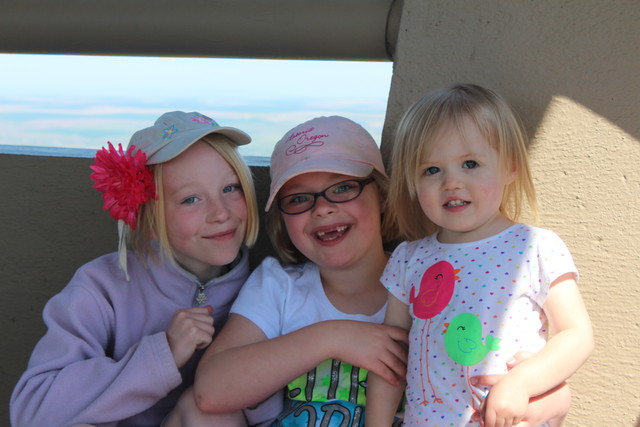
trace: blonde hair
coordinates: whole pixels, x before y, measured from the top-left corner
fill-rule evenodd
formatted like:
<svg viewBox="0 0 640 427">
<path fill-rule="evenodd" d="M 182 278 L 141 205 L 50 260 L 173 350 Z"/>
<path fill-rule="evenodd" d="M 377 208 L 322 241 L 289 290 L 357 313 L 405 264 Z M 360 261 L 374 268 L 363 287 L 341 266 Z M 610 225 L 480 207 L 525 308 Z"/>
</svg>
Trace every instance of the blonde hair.
<svg viewBox="0 0 640 427">
<path fill-rule="evenodd" d="M 279 210 L 277 202 L 273 202 L 267 214 L 266 220 L 267 226 L 267 233 L 279 259 L 284 263 L 296 264 L 309 261 L 295 246 L 291 241 L 285 227 L 283 215 Z M 374 169 L 370 175 L 374 180 L 381 203 L 384 203 L 388 192 L 388 178 L 380 172 Z M 389 242 L 397 237 L 394 233 L 394 229 L 390 227 L 384 219 L 385 216 L 383 212 L 382 218 L 381 233 L 383 242 Z"/>
<path fill-rule="evenodd" d="M 154 254 L 151 250 L 151 239 L 157 239 L 163 258 L 171 262 L 175 262 L 175 255 L 168 238 L 164 206 L 163 168 L 162 164 L 150 165 L 153 174 L 156 188 L 157 200 L 150 201 L 143 205 L 138 216 L 138 223 L 135 231 L 126 226 L 126 236 L 127 242 L 141 258 L 149 254 Z M 259 217 L 254 184 L 251 171 L 242 158 L 235 145 L 225 136 L 218 134 L 210 134 L 198 140 L 208 143 L 233 169 L 238 177 L 244 196 L 248 215 L 244 243 L 248 247 L 253 246 L 257 240 L 259 228 Z"/>
<path fill-rule="evenodd" d="M 438 227 L 426 218 L 417 198 L 417 181 L 421 159 L 428 155 L 434 139 L 443 126 L 453 125 L 462 133 L 464 121 L 471 119 L 489 143 L 498 153 L 500 166 L 505 171 L 515 168 L 515 179 L 505 187 L 499 211 L 509 219 L 517 223 L 527 203 L 534 219 L 537 219 L 537 205 L 534 185 L 529 167 L 526 134 L 518 116 L 501 96 L 491 90 L 472 84 L 459 84 L 429 92 L 413 104 L 405 113 L 399 122 L 394 135 L 392 151 L 390 188 L 387 200 L 387 219 L 395 224 L 398 233 L 403 239 L 412 240 L 420 239 L 437 231 Z"/>
</svg>

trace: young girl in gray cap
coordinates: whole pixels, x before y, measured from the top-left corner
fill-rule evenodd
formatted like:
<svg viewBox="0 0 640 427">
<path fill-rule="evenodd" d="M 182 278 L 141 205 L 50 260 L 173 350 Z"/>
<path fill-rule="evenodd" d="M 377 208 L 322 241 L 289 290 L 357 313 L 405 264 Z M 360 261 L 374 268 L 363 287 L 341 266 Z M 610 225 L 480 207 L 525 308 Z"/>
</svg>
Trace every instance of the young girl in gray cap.
<svg viewBox="0 0 640 427">
<path fill-rule="evenodd" d="M 35 347 L 26 370 L 15 387 L 10 404 L 12 426 L 67 426 L 83 423 L 105 426 L 158 426 L 173 407 L 184 389 L 191 384 L 199 355 L 225 323 L 232 302 L 249 274 L 248 248 L 255 242 L 258 230 L 258 215 L 252 176 L 235 147 L 251 142 L 250 137 L 238 129 L 220 126 L 213 120 L 201 114 L 176 111 L 163 114 L 153 126 L 134 133 L 127 150 L 111 146 L 98 152 L 93 167 L 94 187 L 103 193 L 105 207 L 118 222 L 120 244 L 118 252 L 103 256 L 81 267 L 64 289 L 47 303 L 43 315 L 48 331 Z M 222 423 L 235 422 L 228 417 L 241 417 L 242 413 L 220 417 Z"/>
</svg>

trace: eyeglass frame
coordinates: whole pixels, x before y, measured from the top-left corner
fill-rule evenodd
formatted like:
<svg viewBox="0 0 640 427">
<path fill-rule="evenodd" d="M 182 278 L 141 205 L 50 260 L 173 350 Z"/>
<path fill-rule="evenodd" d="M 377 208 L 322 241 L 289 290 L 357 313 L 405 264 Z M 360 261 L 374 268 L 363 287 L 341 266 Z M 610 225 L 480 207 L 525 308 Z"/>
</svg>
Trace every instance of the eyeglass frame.
<svg viewBox="0 0 640 427">
<path fill-rule="evenodd" d="M 306 192 L 294 193 L 278 198 L 277 203 L 280 212 L 287 215 L 298 215 L 307 212 L 315 207 L 318 199 L 321 196 L 330 203 L 345 203 L 357 199 L 362 193 L 366 185 L 375 181 L 372 177 L 361 179 L 350 179 L 341 181 L 331 185 L 320 192 Z M 325 193 L 330 189 L 344 183 L 348 183 L 349 182 L 354 182 L 358 183 L 359 189 L 358 193 L 352 198 L 347 200 L 337 201 L 330 199 Z M 297 196 L 302 195 L 313 196 L 313 202 L 309 207 L 300 212 L 290 213 L 284 210 L 282 206 L 282 200 L 283 200 L 292 196 Z"/>
</svg>

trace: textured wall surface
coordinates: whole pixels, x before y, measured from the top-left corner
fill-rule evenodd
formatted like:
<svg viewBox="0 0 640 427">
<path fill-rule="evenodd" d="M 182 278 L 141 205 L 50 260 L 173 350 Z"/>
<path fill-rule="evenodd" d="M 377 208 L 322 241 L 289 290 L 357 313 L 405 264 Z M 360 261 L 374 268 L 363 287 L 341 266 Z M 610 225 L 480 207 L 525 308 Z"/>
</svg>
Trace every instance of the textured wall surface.
<svg viewBox="0 0 640 427">
<path fill-rule="evenodd" d="M 640 250 L 640 174 L 637 165 L 640 154 L 640 49 L 640 4 L 636 1 L 602 1 L 598 0 L 529 2 L 424 0 L 406 0 L 401 21 L 383 143 L 386 152 L 390 146 L 392 130 L 400 115 L 415 99 L 428 90 L 455 82 L 473 82 L 492 88 L 505 96 L 520 113 L 532 138 L 530 150 L 541 212 L 539 225 L 556 231 L 570 247 L 581 273 L 580 286 L 594 325 L 596 344 L 594 354 L 570 381 L 574 395 L 573 406 L 565 425 L 575 427 L 640 425 L 640 328 L 636 312 L 640 302 L 639 258 Z"/>
</svg>

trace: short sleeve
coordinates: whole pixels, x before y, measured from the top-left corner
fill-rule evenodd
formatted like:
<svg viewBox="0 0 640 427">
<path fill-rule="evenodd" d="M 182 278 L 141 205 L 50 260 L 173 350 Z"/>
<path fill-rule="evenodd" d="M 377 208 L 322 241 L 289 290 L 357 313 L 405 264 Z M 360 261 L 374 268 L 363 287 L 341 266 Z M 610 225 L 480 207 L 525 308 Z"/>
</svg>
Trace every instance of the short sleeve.
<svg viewBox="0 0 640 427">
<path fill-rule="evenodd" d="M 571 254 L 568 248 L 561 238 L 555 233 L 551 231 L 546 231 L 541 237 L 538 243 L 538 258 L 540 269 L 540 276 L 547 286 L 549 286 L 562 275 L 569 273 L 574 274 L 576 282 L 578 279 L 578 271 Z"/>
<path fill-rule="evenodd" d="M 290 277 L 277 260 L 268 256 L 252 273 L 243 286 L 231 309 L 231 313 L 235 313 L 247 318 L 260 328 L 269 339 L 282 335 L 282 322 Z"/>
<path fill-rule="evenodd" d="M 408 242 L 402 242 L 393 252 L 386 265 L 383 273 L 381 277 L 381 284 L 395 297 L 406 304 L 409 304 L 409 294 L 406 288 L 406 265 L 408 261 L 407 254 Z"/>
</svg>

